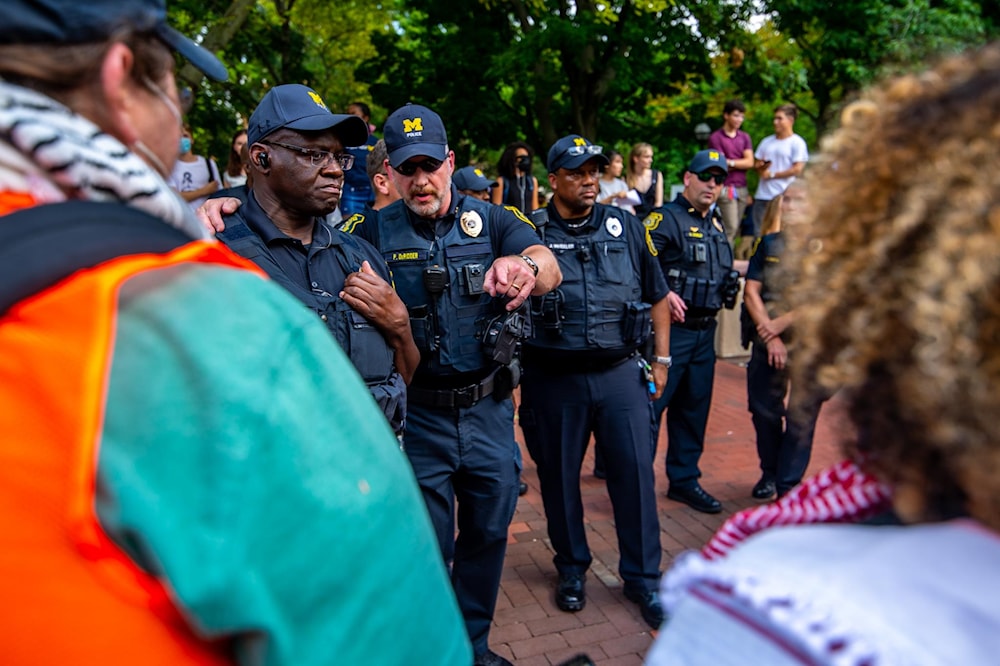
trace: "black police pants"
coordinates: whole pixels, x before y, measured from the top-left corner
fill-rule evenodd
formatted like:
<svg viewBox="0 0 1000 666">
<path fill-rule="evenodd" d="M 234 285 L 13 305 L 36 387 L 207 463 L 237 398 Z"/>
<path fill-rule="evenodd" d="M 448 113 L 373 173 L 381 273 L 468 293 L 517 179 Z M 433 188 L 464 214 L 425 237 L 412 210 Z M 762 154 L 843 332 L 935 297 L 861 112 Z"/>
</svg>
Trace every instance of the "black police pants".
<svg viewBox="0 0 1000 666">
<path fill-rule="evenodd" d="M 403 443 L 424 498 L 446 565 L 450 566 L 452 583 L 475 653 L 480 654 L 488 648 L 488 636 L 499 588 L 506 548 L 508 529 L 516 507 L 520 469 L 520 455 L 513 435 L 513 407 L 510 398 L 499 403 L 490 395 L 469 408 L 434 408 L 409 404 Z M 457 499 L 457 538 L 455 503 Z"/>
<path fill-rule="evenodd" d="M 554 564 L 560 574 L 584 574 L 592 560 L 585 533 L 580 485 L 581 466 L 592 433 L 604 453 L 608 492 L 612 504 L 620 553 L 619 572 L 626 586 L 637 591 L 655 590 L 658 582 L 661 551 L 652 462 L 653 441 L 652 409 L 642 372 L 634 357 L 609 369 L 585 373 L 551 374 L 532 367 L 525 367 L 521 391 L 520 422 L 528 451 L 536 463 L 549 536 L 555 551 Z"/>
<path fill-rule="evenodd" d="M 748 406 L 755 430 L 762 477 L 774 481 L 779 495 L 785 494 L 801 481 L 809 462 L 817 419 L 825 396 L 802 401 L 799 408 L 790 413 L 786 413 L 785 398 L 789 391 L 789 369 L 776 369 L 768 363 L 766 345 L 755 338 L 747 371 Z M 798 400 L 798 395 L 789 395 L 790 402 Z"/>
<path fill-rule="evenodd" d="M 672 362 L 664 392 L 654 404 L 657 435 L 664 410 L 667 410 L 667 424 L 668 448 L 666 458 L 666 473 L 672 487 L 690 487 L 697 483 L 700 476 L 698 465 L 702 453 L 713 388 L 716 356 L 714 346 L 716 323 L 712 322 L 707 328 L 697 330 L 671 325 L 670 348 Z"/>
</svg>

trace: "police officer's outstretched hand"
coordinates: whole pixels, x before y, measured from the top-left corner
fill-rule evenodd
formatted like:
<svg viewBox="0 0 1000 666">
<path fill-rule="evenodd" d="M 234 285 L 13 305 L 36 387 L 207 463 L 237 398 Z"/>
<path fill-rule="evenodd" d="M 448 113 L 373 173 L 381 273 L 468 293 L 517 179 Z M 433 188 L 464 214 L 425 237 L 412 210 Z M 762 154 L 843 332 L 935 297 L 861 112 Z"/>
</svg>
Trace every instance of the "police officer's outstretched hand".
<svg viewBox="0 0 1000 666">
<path fill-rule="evenodd" d="M 511 299 L 506 306 L 506 311 L 512 311 L 519 307 L 531 294 L 536 282 L 535 275 L 526 262 L 519 256 L 504 256 L 496 259 L 490 267 L 485 276 L 483 289 L 493 297 L 507 297 Z"/>
</svg>

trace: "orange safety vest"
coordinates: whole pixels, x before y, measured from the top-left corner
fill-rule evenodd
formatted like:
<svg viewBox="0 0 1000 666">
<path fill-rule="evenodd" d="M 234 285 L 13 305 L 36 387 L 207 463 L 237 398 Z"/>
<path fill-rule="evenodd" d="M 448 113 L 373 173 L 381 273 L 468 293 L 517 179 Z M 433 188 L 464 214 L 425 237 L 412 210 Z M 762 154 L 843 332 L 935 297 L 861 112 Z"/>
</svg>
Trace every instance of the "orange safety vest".
<svg viewBox="0 0 1000 666">
<path fill-rule="evenodd" d="M 217 264 L 246 268 L 248 264 L 215 242 L 194 241 L 166 254 L 130 254 L 81 271 L 17 304 L 0 319 L 0 549 L 0 663 L 23 665 L 194 664 L 232 664 L 228 642 L 199 639 L 174 604 L 163 582 L 140 569 L 103 531 L 95 512 L 94 496 L 98 451 L 115 329 L 118 290 L 126 280 L 143 272 L 184 263 Z"/>
</svg>

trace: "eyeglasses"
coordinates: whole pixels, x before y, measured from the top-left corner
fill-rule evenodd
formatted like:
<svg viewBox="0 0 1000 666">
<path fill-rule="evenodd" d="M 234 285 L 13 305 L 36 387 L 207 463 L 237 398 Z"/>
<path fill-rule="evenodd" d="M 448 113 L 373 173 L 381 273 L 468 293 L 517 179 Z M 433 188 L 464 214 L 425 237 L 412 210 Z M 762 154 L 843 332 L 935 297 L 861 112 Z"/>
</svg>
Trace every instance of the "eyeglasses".
<svg viewBox="0 0 1000 666">
<path fill-rule="evenodd" d="M 418 167 L 426 173 L 432 173 L 437 171 L 445 161 L 427 157 L 422 160 L 417 162 L 411 161 L 407 161 L 393 168 L 399 173 L 408 177 L 414 175 Z"/>
<path fill-rule="evenodd" d="M 713 179 L 714 179 L 716 185 L 722 185 L 725 181 L 727 177 L 726 174 L 720 174 L 706 171 L 694 174 L 701 182 L 708 182 Z"/>
<path fill-rule="evenodd" d="M 566 149 L 565 154 L 572 156 L 577 156 L 586 154 L 595 155 L 599 155 L 603 153 L 603 147 L 599 145 L 575 145 Z"/>
<path fill-rule="evenodd" d="M 351 169 L 355 161 L 355 157 L 348 153 L 334 153 L 327 151 L 315 150 L 275 141 L 261 141 L 262 144 L 281 147 L 309 158 L 310 162 L 313 167 L 322 168 L 327 166 L 335 160 L 339 163 L 340 168 L 345 171 Z"/>
</svg>

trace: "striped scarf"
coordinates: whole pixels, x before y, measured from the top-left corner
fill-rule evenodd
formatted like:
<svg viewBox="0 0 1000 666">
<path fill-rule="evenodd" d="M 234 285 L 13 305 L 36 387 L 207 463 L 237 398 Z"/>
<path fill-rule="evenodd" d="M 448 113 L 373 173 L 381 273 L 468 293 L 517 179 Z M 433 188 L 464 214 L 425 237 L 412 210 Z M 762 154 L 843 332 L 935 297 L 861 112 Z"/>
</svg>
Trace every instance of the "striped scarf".
<svg viewBox="0 0 1000 666">
<path fill-rule="evenodd" d="M 891 491 L 887 486 L 865 472 L 852 461 L 844 460 L 807 479 L 776 502 L 744 510 L 730 517 L 702 550 L 702 555 L 709 560 L 719 559 L 750 536 L 770 527 L 824 523 L 857 523 L 868 519 L 891 508 Z"/>
<path fill-rule="evenodd" d="M 27 192 L 40 204 L 67 200 L 118 201 L 153 215 L 194 238 L 206 238 L 210 235 L 182 200 L 149 165 L 115 138 L 105 133 L 90 121 L 43 94 L 0 80 L 0 191 Z"/>
</svg>

